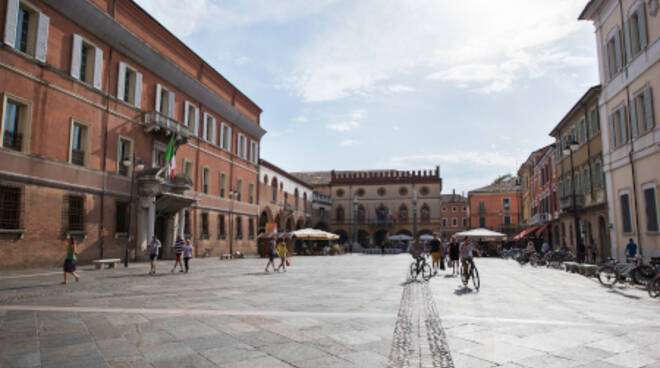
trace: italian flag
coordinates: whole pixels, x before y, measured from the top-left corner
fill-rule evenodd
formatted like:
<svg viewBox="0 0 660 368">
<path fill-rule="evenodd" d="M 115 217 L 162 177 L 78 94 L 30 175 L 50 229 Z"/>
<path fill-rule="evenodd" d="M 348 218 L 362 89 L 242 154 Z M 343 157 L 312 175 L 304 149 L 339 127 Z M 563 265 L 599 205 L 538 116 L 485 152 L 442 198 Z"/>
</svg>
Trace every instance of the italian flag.
<svg viewBox="0 0 660 368">
<path fill-rule="evenodd" d="M 165 157 L 165 161 L 167 162 L 169 167 L 170 176 L 173 180 L 175 174 L 176 162 L 176 154 L 175 137 L 176 136 L 172 135 Z"/>
</svg>

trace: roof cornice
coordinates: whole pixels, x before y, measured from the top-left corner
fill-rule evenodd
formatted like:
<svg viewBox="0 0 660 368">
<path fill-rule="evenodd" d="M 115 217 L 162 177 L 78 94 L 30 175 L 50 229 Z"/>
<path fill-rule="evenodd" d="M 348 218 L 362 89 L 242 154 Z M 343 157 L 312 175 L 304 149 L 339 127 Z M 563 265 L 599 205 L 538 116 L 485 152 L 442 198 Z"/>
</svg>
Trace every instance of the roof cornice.
<svg viewBox="0 0 660 368">
<path fill-rule="evenodd" d="M 601 90 L 601 85 L 595 85 L 590 88 L 575 104 L 552 130 L 549 135 L 553 137 L 571 120 L 575 117 L 577 112 L 595 98 L 597 100 L 600 94 Z"/>
</svg>

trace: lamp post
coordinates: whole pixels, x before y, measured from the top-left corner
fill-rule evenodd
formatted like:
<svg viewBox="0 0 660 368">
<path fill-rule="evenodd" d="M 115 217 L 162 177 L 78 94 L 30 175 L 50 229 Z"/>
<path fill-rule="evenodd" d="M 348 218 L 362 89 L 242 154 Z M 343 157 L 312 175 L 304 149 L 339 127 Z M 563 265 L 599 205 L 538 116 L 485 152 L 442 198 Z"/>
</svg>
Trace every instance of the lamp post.
<svg viewBox="0 0 660 368">
<path fill-rule="evenodd" d="M 354 197 L 353 203 L 354 207 L 353 216 L 353 245 L 354 247 L 358 242 L 358 197 L 356 194 Z M 352 250 L 353 247 L 351 247 L 351 252 Z"/>
<path fill-rule="evenodd" d="M 133 191 L 135 176 L 136 171 L 140 171 L 144 168 L 144 164 L 141 162 L 136 166 L 135 164 L 136 160 L 136 156 L 134 152 L 132 155 L 132 159 L 125 158 L 122 162 L 123 165 L 128 168 L 132 168 L 131 173 L 130 197 L 128 206 L 127 233 L 128 231 L 125 252 L 124 266 L 128 267 L 129 252 L 129 248 L 131 239 L 131 220 L 133 200 Z"/>
<path fill-rule="evenodd" d="M 413 238 L 415 238 L 417 234 L 417 193 L 416 189 L 413 189 L 413 199 L 412 203 L 413 209 Z"/>
<path fill-rule="evenodd" d="M 570 159 L 571 169 L 571 195 L 573 218 L 574 222 L 576 253 L 577 253 L 580 242 L 580 234 L 579 223 L 577 214 L 576 201 L 576 195 L 575 178 L 573 156 L 573 152 L 576 151 L 579 146 L 575 140 L 572 140 L 567 147 L 563 149 L 564 155 L 569 155 Z"/>
</svg>

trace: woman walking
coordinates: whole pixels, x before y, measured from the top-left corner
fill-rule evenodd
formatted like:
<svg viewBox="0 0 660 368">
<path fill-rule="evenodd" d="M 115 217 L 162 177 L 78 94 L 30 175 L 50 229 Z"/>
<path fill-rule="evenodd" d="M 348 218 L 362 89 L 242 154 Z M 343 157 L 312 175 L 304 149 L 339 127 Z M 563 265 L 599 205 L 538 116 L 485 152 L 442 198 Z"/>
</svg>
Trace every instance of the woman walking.
<svg viewBox="0 0 660 368">
<path fill-rule="evenodd" d="M 184 246 L 185 244 L 181 236 L 178 236 L 177 240 L 175 243 L 175 254 L 176 258 L 175 263 L 171 271 L 173 273 L 176 269 L 176 268 L 178 264 L 180 268 L 180 272 L 184 272 L 183 267 L 182 261 L 182 257 L 184 252 Z"/>
<path fill-rule="evenodd" d="M 191 244 L 190 238 L 188 238 L 187 237 L 185 246 L 183 246 L 183 256 L 185 267 L 185 272 L 188 273 L 189 271 L 189 261 L 192 257 L 193 248 Z"/>
<path fill-rule="evenodd" d="M 152 241 L 149 245 L 149 250 L 150 264 L 151 266 L 149 274 L 151 275 L 155 275 L 156 273 L 156 261 L 158 257 L 160 248 L 162 246 L 160 241 L 158 240 L 156 235 L 153 235 Z"/>
<path fill-rule="evenodd" d="M 272 266 L 274 272 L 275 270 L 274 262 L 275 248 L 275 242 L 271 240 L 268 244 L 266 251 L 269 258 L 269 260 L 266 266 L 265 271 L 266 272 L 268 272 L 269 266 L 273 265 Z"/>
<path fill-rule="evenodd" d="M 77 283 L 79 281 L 79 277 L 76 273 L 76 267 L 75 263 L 77 252 L 77 248 L 75 238 L 71 237 L 68 245 L 66 258 L 63 266 L 64 276 L 64 280 L 61 284 L 67 284 L 68 282 L 67 277 L 70 272 L 75 278 Z"/>
<path fill-rule="evenodd" d="M 452 237 L 449 246 L 449 253 L 450 259 L 452 266 L 452 275 L 457 274 L 458 274 L 459 270 L 459 266 L 458 262 L 459 258 L 459 245 L 457 242 L 455 237 Z"/>
<path fill-rule="evenodd" d="M 283 270 L 283 272 L 286 272 L 286 265 L 285 265 L 287 253 L 287 248 L 283 240 L 278 244 L 277 248 L 278 254 L 281 260 L 281 262 L 277 269 L 278 272 L 281 267 Z"/>
</svg>

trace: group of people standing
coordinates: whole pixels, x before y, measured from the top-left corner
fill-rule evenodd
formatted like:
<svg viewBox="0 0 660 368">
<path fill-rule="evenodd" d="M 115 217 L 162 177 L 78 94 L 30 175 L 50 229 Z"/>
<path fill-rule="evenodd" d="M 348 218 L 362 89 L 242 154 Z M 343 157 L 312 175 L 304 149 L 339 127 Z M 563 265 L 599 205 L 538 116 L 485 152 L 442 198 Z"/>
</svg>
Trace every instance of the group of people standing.
<svg viewBox="0 0 660 368">
<path fill-rule="evenodd" d="M 184 241 L 182 237 L 178 236 L 174 247 L 176 256 L 174 265 L 170 272 L 173 273 L 178 265 L 180 268 L 180 272 L 189 273 L 189 262 L 193 255 L 193 247 L 190 238 L 188 238 Z M 156 261 L 160 253 L 162 246 L 156 235 L 154 235 L 148 247 L 151 268 L 149 274 L 154 276 L 156 273 Z M 184 269 L 184 263 L 185 265 L 185 272 Z"/>
<path fill-rule="evenodd" d="M 431 254 L 432 262 L 432 268 L 435 275 L 440 270 L 445 270 L 445 262 L 447 262 L 447 269 L 451 263 L 452 271 L 452 275 L 459 275 L 460 269 L 459 260 L 466 261 L 472 259 L 474 249 L 474 245 L 466 238 L 460 244 L 454 236 L 448 241 L 441 241 L 438 237 L 438 233 L 433 233 L 433 239 L 429 241 L 428 245 L 424 246 L 418 235 L 411 245 L 411 252 L 416 259 L 420 253 L 425 251 Z"/>
</svg>

